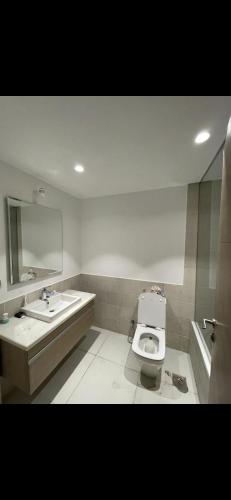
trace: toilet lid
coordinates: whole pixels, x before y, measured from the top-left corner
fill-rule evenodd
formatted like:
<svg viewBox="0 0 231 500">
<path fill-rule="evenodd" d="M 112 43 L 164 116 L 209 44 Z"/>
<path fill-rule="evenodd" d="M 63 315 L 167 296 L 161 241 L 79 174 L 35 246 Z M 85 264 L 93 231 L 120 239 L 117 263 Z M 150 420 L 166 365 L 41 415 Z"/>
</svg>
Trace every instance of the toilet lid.
<svg viewBox="0 0 231 500">
<path fill-rule="evenodd" d="M 164 329 L 166 325 L 166 298 L 159 295 L 155 293 L 144 293 L 139 296 L 138 313 L 138 324 L 144 324 L 148 325 L 152 327 L 159 327 Z"/>
</svg>

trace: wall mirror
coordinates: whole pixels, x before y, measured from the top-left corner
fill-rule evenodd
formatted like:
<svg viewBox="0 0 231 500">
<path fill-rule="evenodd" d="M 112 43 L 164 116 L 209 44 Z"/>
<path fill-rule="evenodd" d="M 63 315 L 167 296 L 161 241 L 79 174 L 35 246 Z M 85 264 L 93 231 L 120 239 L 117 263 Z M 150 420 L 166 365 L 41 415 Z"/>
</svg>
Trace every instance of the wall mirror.
<svg viewBox="0 0 231 500">
<path fill-rule="evenodd" d="M 41 205 L 29 203 L 24 201 L 8 197 L 6 201 L 7 206 L 8 246 L 8 260 L 9 280 L 12 285 L 46 277 L 51 276 L 62 271 L 63 251 L 62 222 L 62 215 L 59 210 L 48 208 Z"/>
</svg>

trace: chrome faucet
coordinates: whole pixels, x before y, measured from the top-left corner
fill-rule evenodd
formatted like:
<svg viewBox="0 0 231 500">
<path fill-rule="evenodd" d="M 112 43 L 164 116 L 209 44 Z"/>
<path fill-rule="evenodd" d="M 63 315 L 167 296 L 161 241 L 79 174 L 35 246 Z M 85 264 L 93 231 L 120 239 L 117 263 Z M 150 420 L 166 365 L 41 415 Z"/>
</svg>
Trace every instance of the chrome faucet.
<svg viewBox="0 0 231 500">
<path fill-rule="evenodd" d="M 55 291 L 51 291 L 46 288 L 45 287 L 42 291 L 41 300 L 46 301 L 48 301 L 49 298 L 55 294 Z"/>
</svg>

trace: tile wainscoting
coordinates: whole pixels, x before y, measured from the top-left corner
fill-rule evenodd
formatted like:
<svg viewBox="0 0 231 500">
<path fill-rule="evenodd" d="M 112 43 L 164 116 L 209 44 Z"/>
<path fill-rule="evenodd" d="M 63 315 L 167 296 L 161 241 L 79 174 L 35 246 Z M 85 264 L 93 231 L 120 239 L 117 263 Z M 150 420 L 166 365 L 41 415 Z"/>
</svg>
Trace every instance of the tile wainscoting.
<svg viewBox="0 0 231 500">
<path fill-rule="evenodd" d="M 187 281 L 184 286 L 117 278 L 81 274 L 71 278 L 63 280 L 47 288 L 62 292 L 68 289 L 74 289 L 94 293 L 96 294 L 95 308 L 95 326 L 125 335 L 133 335 L 132 320 L 137 321 L 138 296 L 145 290 L 149 291 L 153 285 L 157 285 L 162 288 L 167 298 L 167 323 L 166 328 L 167 346 L 173 348 L 189 353 L 190 333 L 190 327 L 194 314 L 194 291 Z M 8 312 L 11 318 L 17 312 L 23 304 L 24 299 L 24 295 L 6 302 L 0 305 L 0 313 L 4 311 Z M 0 384 L 0 390 L 3 398 L 7 395 L 14 389 L 3 377 Z M 27 301 L 29 303 L 39 298 L 43 287 L 33 292 L 27 294 Z"/>
<path fill-rule="evenodd" d="M 96 294 L 95 309 L 95 326 L 108 330 L 126 335 L 133 335 L 132 320 L 137 321 L 137 317 L 138 297 L 144 290 L 149 291 L 153 285 L 158 285 L 163 289 L 167 299 L 167 323 L 166 328 L 167 346 L 173 348 L 189 353 L 190 323 L 194 314 L 194 290 L 187 282 L 184 286 L 125 279 L 81 274 L 77 276 L 61 281 L 47 288 L 54 289 L 61 292 L 67 289 L 76 289 Z M 6 302 L 0 305 L 0 312 L 7 311 L 11 317 L 17 312 L 23 304 L 24 296 L 19 297 Z M 42 287 L 40 289 L 27 294 L 27 299 L 28 303 L 38 299 L 41 295 Z M 4 397 L 12 390 L 12 386 L 2 379 L 2 396 Z"/>
<path fill-rule="evenodd" d="M 41 295 L 42 291 L 44 287 L 40 285 L 42 287 L 35 291 L 24 294 L 18 297 L 5 302 L 0 305 L 0 313 L 4 312 L 4 311 L 8 313 L 10 317 L 14 316 L 20 309 L 23 306 L 25 294 L 28 302 L 29 303 L 39 299 Z M 76 275 L 76 276 L 63 280 L 45 288 L 49 290 L 55 290 L 59 292 L 63 292 L 68 289 L 79 289 L 80 275 Z"/>
<path fill-rule="evenodd" d="M 189 352 L 190 323 L 193 318 L 194 310 L 193 292 L 190 297 L 189 289 L 179 285 L 167 285 L 159 283 L 118 278 L 88 275 L 81 274 L 80 277 L 80 286 L 81 290 L 87 292 L 90 290 L 96 294 L 95 309 L 95 326 L 108 330 L 126 335 L 132 336 L 134 331 L 132 325 L 132 321 L 137 322 L 138 298 L 141 293 L 145 290 L 150 292 L 152 285 L 159 285 L 163 290 L 167 299 L 167 323 L 166 328 L 167 342 L 167 346 L 187 352 Z"/>
</svg>

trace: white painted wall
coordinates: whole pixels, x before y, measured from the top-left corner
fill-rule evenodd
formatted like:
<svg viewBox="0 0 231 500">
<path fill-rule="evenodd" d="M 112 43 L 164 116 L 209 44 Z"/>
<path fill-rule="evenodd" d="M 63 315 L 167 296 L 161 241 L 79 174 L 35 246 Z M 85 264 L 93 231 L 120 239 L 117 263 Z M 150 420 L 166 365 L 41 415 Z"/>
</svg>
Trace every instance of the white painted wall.
<svg viewBox="0 0 231 500">
<path fill-rule="evenodd" d="M 100 198 L 82 200 L 81 272 L 85 273 L 154 281 L 168 283 L 183 284 L 186 224 L 187 196 L 187 186 Z"/>
<path fill-rule="evenodd" d="M 187 192 L 187 186 L 131 194 L 84 200 L 80 201 L 12 167 L 0 163 L 0 279 L 2 283 L 0 290 L 0 303 L 10 299 L 75 275 L 81 272 L 85 273 L 180 284 L 183 284 L 184 268 Z M 7 195 L 31 202 L 33 190 L 43 185 L 47 191 L 46 198 L 39 203 L 43 205 L 61 210 L 63 217 L 63 272 L 55 277 L 37 282 L 33 282 L 12 287 L 7 284 L 5 217 L 5 199 Z"/>
<path fill-rule="evenodd" d="M 53 188 L 45 183 L 10 166 L 0 163 L 0 278 L 2 285 L 0 288 L 0 303 L 28 292 L 72 276 L 79 274 L 80 270 L 80 215 L 81 205 L 80 201 L 58 190 Z M 40 201 L 43 205 L 61 210 L 63 217 L 63 272 L 52 278 L 38 282 L 11 287 L 7 283 L 6 252 L 5 211 L 5 197 L 10 196 L 31 202 L 33 201 L 32 191 L 41 186 L 45 187 L 47 191 L 45 199 Z"/>
</svg>

